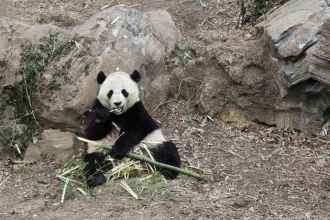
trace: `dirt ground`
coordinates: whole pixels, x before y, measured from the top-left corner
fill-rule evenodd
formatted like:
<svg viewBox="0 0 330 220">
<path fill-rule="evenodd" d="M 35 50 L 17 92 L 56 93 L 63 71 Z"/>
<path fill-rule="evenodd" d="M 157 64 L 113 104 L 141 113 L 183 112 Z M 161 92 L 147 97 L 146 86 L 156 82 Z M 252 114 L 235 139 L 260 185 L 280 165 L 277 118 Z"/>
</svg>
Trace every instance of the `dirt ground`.
<svg viewBox="0 0 330 220">
<path fill-rule="evenodd" d="M 4 161 L 0 166 L 0 219 L 157 219 L 330 219 L 330 173 L 328 172 L 330 164 L 330 142 L 327 138 L 312 134 L 285 129 L 279 130 L 273 127 L 237 128 L 217 123 L 197 113 L 191 103 L 173 100 L 159 107 L 152 116 L 160 122 L 167 137 L 176 143 L 183 158 L 183 167 L 201 174 L 205 180 L 202 181 L 183 175 L 172 181 L 168 179 L 166 189 L 157 189 L 157 195 L 144 206 L 140 206 L 144 201 L 134 199 L 127 193 L 120 192 L 119 183 L 98 187 L 94 191 L 95 197 L 85 196 L 79 193 L 59 205 L 62 192 L 58 190 L 60 182 L 55 176 L 55 170 L 61 168 L 62 164 L 51 162 L 29 165 L 11 164 Z M 43 23 L 50 23 L 69 28 L 82 22 L 99 11 L 103 7 L 123 3 L 130 5 L 141 11 L 164 9 L 168 11 L 184 36 L 202 45 L 208 42 L 204 40 L 215 33 L 220 34 L 239 34 L 244 31 L 236 29 L 240 9 L 235 0 L 202 0 L 207 5 L 203 8 L 199 0 L 174 1 L 170 0 L 95 1 L 81 0 L 70 1 L 62 0 L 18 0 L 14 1 L 0 0 L 2 14 L 30 24 Z"/>
</svg>

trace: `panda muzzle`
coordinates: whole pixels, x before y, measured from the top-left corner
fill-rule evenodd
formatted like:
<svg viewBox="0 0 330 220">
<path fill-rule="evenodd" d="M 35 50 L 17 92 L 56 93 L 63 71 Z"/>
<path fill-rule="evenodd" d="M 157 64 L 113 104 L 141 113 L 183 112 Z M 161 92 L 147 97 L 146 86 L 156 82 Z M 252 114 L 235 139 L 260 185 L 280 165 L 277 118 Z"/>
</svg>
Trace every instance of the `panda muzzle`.
<svg viewBox="0 0 330 220">
<path fill-rule="evenodd" d="M 110 111 L 116 113 L 121 113 L 123 111 L 123 107 L 116 107 L 118 108 L 114 108 Z"/>
</svg>

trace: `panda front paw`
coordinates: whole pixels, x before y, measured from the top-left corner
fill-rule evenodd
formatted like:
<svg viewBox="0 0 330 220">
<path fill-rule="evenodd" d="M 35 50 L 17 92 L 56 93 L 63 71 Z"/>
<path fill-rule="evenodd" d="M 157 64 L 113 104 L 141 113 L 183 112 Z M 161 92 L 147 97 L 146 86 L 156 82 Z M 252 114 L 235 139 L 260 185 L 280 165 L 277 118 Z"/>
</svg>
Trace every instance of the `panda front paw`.
<svg viewBox="0 0 330 220">
<path fill-rule="evenodd" d="M 116 159 L 121 159 L 126 155 L 128 151 L 124 149 L 123 148 L 116 145 L 115 144 L 112 148 L 112 150 L 110 154 L 110 156 Z"/>
<path fill-rule="evenodd" d="M 105 108 L 96 108 L 98 109 L 94 109 L 93 112 L 95 114 L 96 120 L 97 123 L 101 122 L 105 122 L 107 119 L 109 115 L 109 110 Z"/>
<path fill-rule="evenodd" d="M 160 169 L 160 173 L 166 177 L 166 178 L 171 179 L 175 179 L 177 177 L 178 173 L 178 172 L 172 170 L 166 169 Z"/>
<path fill-rule="evenodd" d="M 102 185 L 105 183 L 106 183 L 107 179 L 106 178 L 103 174 L 104 173 L 98 173 L 88 178 L 87 183 L 87 185 L 91 188 L 93 188 L 97 186 Z"/>
</svg>

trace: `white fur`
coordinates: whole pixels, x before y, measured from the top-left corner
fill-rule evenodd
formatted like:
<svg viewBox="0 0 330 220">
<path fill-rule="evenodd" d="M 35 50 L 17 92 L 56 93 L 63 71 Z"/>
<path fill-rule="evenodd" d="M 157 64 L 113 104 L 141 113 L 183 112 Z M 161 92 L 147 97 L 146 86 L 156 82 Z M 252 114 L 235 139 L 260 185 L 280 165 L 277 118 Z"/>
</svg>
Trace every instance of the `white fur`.
<svg viewBox="0 0 330 220">
<path fill-rule="evenodd" d="M 132 106 L 139 101 L 139 92 L 137 84 L 130 78 L 130 75 L 124 72 L 115 72 L 108 75 L 100 87 L 99 93 L 97 97 L 103 106 L 111 110 L 119 108 L 123 108 L 121 112 L 114 111 L 115 114 L 120 114 L 125 112 Z M 128 92 L 128 97 L 124 97 L 122 93 L 123 88 Z M 107 96 L 107 95 L 111 89 L 113 93 L 110 99 Z M 121 102 L 120 106 L 115 105 L 116 102 Z"/>
<path fill-rule="evenodd" d="M 137 146 L 144 143 L 147 148 L 151 148 L 158 145 L 165 141 L 166 141 L 165 138 L 162 133 L 161 129 L 160 128 L 156 130 L 155 130 L 146 136 Z M 109 133 L 106 137 L 102 139 L 97 141 L 97 142 L 108 145 L 113 146 L 115 142 L 119 136 L 119 131 L 115 129 L 113 131 Z M 103 149 L 99 147 L 95 147 L 94 145 L 90 144 L 88 144 L 88 153 L 98 152 L 102 152 L 104 150 Z"/>
<path fill-rule="evenodd" d="M 155 130 L 146 136 L 139 144 L 141 143 L 144 144 L 149 148 L 162 143 L 162 142 L 166 141 L 166 140 L 162 133 L 162 131 L 159 127 L 159 129 Z"/>
</svg>

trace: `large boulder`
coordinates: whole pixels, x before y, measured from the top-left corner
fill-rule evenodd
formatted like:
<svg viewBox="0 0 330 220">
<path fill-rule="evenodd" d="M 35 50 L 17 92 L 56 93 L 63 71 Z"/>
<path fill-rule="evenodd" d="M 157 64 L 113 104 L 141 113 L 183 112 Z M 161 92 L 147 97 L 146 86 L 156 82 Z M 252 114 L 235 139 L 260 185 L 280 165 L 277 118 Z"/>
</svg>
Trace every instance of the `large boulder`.
<svg viewBox="0 0 330 220">
<path fill-rule="evenodd" d="M 148 109 L 153 109 L 160 103 L 165 101 L 169 89 L 170 77 L 165 68 L 165 55 L 170 53 L 181 39 L 181 34 L 176 28 L 169 14 L 165 11 L 150 12 L 142 13 L 130 7 L 119 5 L 107 9 L 95 15 L 81 25 L 68 29 L 59 28 L 53 25 L 42 25 L 30 26 L 17 21 L 4 18 L 0 18 L 0 67 L 6 66 L 1 73 L 1 83 L 0 92 L 8 86 L 14 86 L 23 79 L 19 74 L 15 74 L 19 68 L 20 64 L 21 43 L 30 42 L 35 47 L 40 44 L 40 38 L 55 32 L 58 33 L 58 40 L 52 45 L 56 48 L 63 46 L 60 54 L 53 54 L 51 65 L 44 74 L 45 81 L 50 83 L 56 70 L 60 69 L 65 70 L 66 79 L 59 79 L 61 89 L 52 93 L 42 94 L 40 100 L 44 109 L 35 113 L 38 121 L 46 128 L 60 129 L 76 133 L 82 132 L 84 123 L 84 114 L 89 111 L 96 96 L 99 86 L 96 82 L 96 77 L 99 71 L 103 71 L 107 74 L 114 71 L 124 71 L 130 73 L 135 69 L 140 70 L 143 79 L 139 85 L 141 97 L 144 101 Z M 7 96 L 0 99 L 1 104 L 8 100 Z"/>
</svg>

